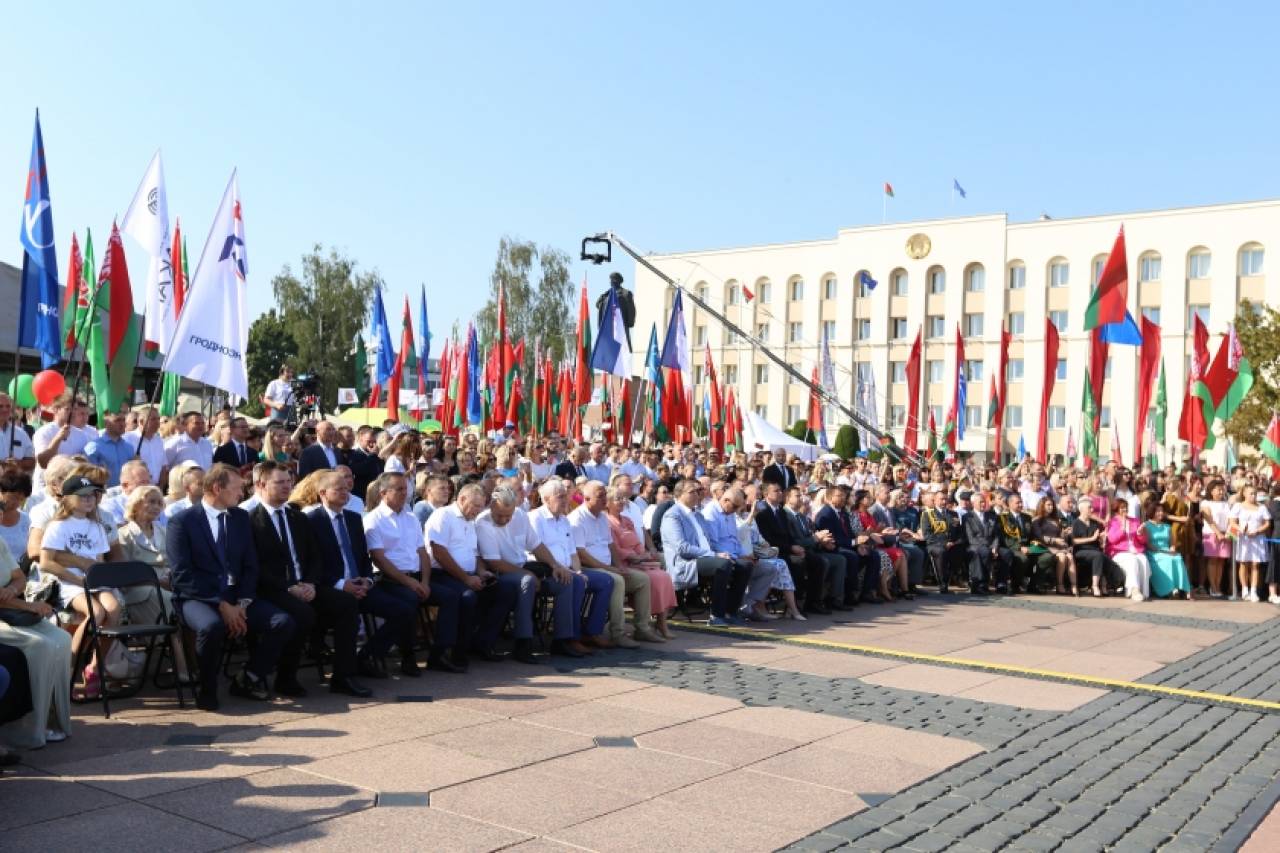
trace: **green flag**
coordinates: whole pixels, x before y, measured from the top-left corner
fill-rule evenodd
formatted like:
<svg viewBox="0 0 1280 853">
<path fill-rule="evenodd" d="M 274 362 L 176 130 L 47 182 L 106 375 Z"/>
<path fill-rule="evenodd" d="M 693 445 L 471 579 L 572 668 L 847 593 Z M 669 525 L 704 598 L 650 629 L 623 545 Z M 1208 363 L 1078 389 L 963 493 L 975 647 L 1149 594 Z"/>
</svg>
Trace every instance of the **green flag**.
<svg viewBox="0 0 1280 853">
<path fill-rule="evenodd" d="M 1163 447 L 1166 441 L 1166 422 L 1168 407 L 1165 372 L 1162 359 L 1159 374 L 1157 393 L 1155 403 L 1154 430 L 1156 442 Z"/>
<path fill-rule="evenodd" d="M 1254 377 L 1251 365 L 1248 359 L 1242 357 L 1239 362 L 1239 370 L 1234 380 L 1217 407 L 1215 415 L 1218 420 L 1226 421 L 1235 413 L 1251 389 L 1254 382 Z"/>
<path fill-rule="evenodd" d="M 127 400 L 138 353 L 140 335 L 133 309 L 134 305 L 124 250 L 118 229 L 113 226 L 99 279 L 97 296 L 94 301 L 89 334 L 89 357 L 92 384 L 99 418 L 105 413 L 118 411 Z"/>
<path fill-rule="evenodd" d="M 1088 374 L 1084 375 L 1082 399 L 1083 422 L 1082 427 L 1082 455 L 1090 464 L 1098 458 L 1098 437 L 1094 425 L 1097 408 Z"/>
</svg>

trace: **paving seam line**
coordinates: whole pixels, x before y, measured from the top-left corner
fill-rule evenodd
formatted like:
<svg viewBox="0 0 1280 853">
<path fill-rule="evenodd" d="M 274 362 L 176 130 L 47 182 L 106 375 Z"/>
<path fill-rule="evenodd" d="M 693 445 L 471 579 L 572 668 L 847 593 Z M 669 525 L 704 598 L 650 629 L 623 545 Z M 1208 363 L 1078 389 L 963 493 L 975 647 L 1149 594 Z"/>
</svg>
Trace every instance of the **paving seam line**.
<svg viewBox="0 0 1280 853">
<path fill-rule="evenodd" d="M 736 637 L 861 655 L 937 665 L 955 669 L 990 672 L 1052 682 L 1095 687 L 1132 693 L 1268 713 L 1280 714 L 1280 702 L 1276 702 L 1151 684 L 989 662 L 949 657 L 855 644 L 847 644 L 805 637 L 781 636 L 766 632 L 740 628 L 716 628 L 694 625 L 681 625 L 681 629 L 710 635 Z"/>
</svg>

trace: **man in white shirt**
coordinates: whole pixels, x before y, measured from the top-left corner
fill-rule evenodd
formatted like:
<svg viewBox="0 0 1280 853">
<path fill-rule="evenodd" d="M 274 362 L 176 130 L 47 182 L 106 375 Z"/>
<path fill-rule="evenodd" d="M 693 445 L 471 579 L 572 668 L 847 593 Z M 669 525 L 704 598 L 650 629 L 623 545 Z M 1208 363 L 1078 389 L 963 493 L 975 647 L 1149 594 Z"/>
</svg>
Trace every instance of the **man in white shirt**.
<svg viewBox="0 0 1280 853">
<path fill-rule="evenodd" d="M 87 405 L 78 398 L 72 405 L 71 392 L 67 391 L 54 402 L 54 421 L 35 430 L 33 445 L 37 465 L 33 479 L 33 491 L 38 492 L 43 489 L 45 472 L 51 460 L 57 456 L 69 456 L 81 454 L 89 441 L 96 437 L 96 431 L 75 425 L 82 416 L 87 418 Z"/>
<path fill-rule="evenodd" d="M 507 578 L 518 578 L 520 582 L 520 599 L 516 607 L 515 629 L 516 645 L 514 657 L 521 662 L 537 663 L 532 654 L 533 616 L 536 590 L 540 587 L 552 597 L 554 622 L 552 654 L 566 653 L 563 647 L 570 646 L 574 656 L 585 655 L 586 649 L 577 642 L 580 626 L 580 603 L 586 591 L 586 578 L 569 563 L 562 563 L 537 536 L 527 514 L 520 506 L 521 497 L 510 485 L 501 485 L 495 489 L 488 509 L 478 516 L 476 523 L 480 557 L 490 569 L 498 573 L 500 584 L 510 583 Z"/>
<path fill-rule="evenodd" d="M 374 493 L 378 495 L 378 507 L 365 514 L 363 523 L 371 560 L 382 576 L 382 582 L 399 584 L 408 588 L 416 595 L 420 605 L 430 600 L 437 608 L 435 638 L 430 655 L 430 668 L 457 673 L 466 671 L 466 659 L 449 653 L 457 641 L 460 603 L 456 590 L 448 588 L 437 589 L 430 585 L 430 559 L 421 527 L 407 507 L 408 486 L 404 474 L 386 472 L 373 481 Z M 411 650 L 403 650 L 401 673 L 412 676 L 420 674 Z"/>
<path fill-rule="evenodd" d="M 569 515 L 580 562 L 585 568 L 609 572 L 615 580 L 610 603 L 610 625 L 612 644 L 627 648 L 639 647 L 635 641 L 661 642 L 650 627 L 650 586 L 647 574 L 641 570 L 624 567 L 617 554 L 605 509 L 607 499 L 605 485 L 591 479 L 582 487 L 583 503 Z M 627 593 L 634 595 L 634 640 L 624 634 L 624 600 Z"/>
<path fill-rule="evenodd" d="M 461 489 L 456 501 L 432 513 L 424 528 L 432 565 L 431 581 L 433 589 L 451 589 L 459 596 L 460 611 L 456 653 L 461 658 L 468 648 L 486 660 L 500 660 L 504 657 L 491 649 L 507 616 L 505 612 L 490 637 L 483 633 L 475 637 L 475 612 L 480 605 L 479 594 L 497 581 L 496 575 L 478 563 L 478 544 L 474 521 L 484 507 L 486 498 L 484 488 L 473 483 Z"/>
<path fill-rule="evenodd" d="M 607 572 L 582 570 L 575 542 L 573 529 L 565 513 L 569 506 L 568 488 L 562 479 L 556 478 L 546 482 L 538 489 L 543 505 L 528 515 L 534 534 L 560 566 L 568 567 L 575 575 L 572 611 L 578 628 L 577 641 L 566 641 L 552 647 L 552 652 L 571 657 L 582 657 L 593 653 L 580 641 L 585 637 L 595 638 L 595 644 L 604 647 L 611 645 L 604 635 L 614 584 L 613 575 Z M 576 615 L 581 613 L 587 592 L 592 594 L 591 606 L 579 626 Z M 560 636 L 561 614 L 557 612 L 557 636 Z"/>
<path fill-rule="evenodd" d="M 0 392 L 0 461 L 7 466 L 15 465 L 25 472 L 31 472 L 36 466 L 35 453 L 32 442 L 25 429 L 13 418 L 14 406 L 12 398 L 6 393 Z"/>
<path fill-rule="evenodd" d="M 134 449 L 135 455 L 145 463 L 153 484 L 161 484 L 167 469 L 164 441 L 159 435 L 160 417 L 156 409 L 149 407 L 137 411 L 139 428 L 126 433 L 125 440 Z"/>
<path fill-rule="evenodd" d="M 263 396 L 263 403 L 271 409 L 271 417 L 273 421 L 284 422 L 292 420 L 294 405 L 294 395 L 292 387 L 293 372 L 291 367 L 287 365 L 281 365 L 279 377 L 268 383 Z"/>
<path fill-rule="evenodd" d="M 589 454 L 590 460 L 582 466 L 588 478 L 604 485 L 608 484 L 613 471 L 613 464 L 606 458 L 605 446 L 597 441 L 590 446 Z"/>
<path fill-rule="evenodd" d="M 629 458 L 620 465 L 621 472 L 634 479 L 647 478 L 652 479 L 657 475 L 643 462 L 642 455 L 643 451 L 639 444 L 631 444 Z"/>
<path fill-rule="evenodd" d="M 139 487 L 151 484 L 149 471 L 141 460 L 134 459 L 125 463 L 121 470 L 120 486 L 108 489 L 99 506 L 99 511 L 111 516 L 118 528 L 126 523 L 125 512 L 129 496 Z M 155 524 L 162 528 L 166 526 L 169 517 L 162 513 L 155 520 Z"/>
<path fill-rule="evenodd" d="M 190 411 L 182 415 L 182 433 L 173 436 L 165 442 L 166 464 L 170 469 L 184 462 L 193 462 L 206 472 L 212 466 L 214 448 L 205 436 L 206 428 L 206 420 L 200 412 Z"/>
<path fill-rule="evenodd" d="M 168 519 L 185 509 L 198 504 L 203 494 L 203 486 L 205 471 L 197 466 L 188 464 L 183 472 L 181 481 L 185 496 L 166 506 L 163 515 Z"/>
<path fill-rule="evenodd" d="M 346 465 L 338 465 L 334 470 L 343 476 L 349 492 L 348 499 L 345 508 L 354 512 L 363 513 L 365 509 L 365 504 L 364 499 L 354 493 L 354 476 L 351 468 Z"/>
</svg>

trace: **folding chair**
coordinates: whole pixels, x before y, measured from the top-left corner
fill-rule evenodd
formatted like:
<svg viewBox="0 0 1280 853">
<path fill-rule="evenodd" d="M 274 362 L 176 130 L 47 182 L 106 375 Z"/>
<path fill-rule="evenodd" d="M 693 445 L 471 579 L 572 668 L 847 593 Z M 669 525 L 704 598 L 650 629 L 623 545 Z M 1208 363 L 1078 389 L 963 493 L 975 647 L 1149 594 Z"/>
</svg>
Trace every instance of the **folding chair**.
<svg viewBox="0 0 1280 853">
<path fill-rule="evenodd" d="M 136 587 L 150 586 L 158 601 L 161 613 L 159 624 L 105 627 L 97 624 L 95 607 L 90 606 L 83 640 L 72 669 L 73 674 L 82 670 L 102 640 L 121 642 L 128 648 L 131 642 L 146 640 L 146 656 L 142 671 L 137 677 L 120 680 L 137 682 L 131 687 L 117 692 L 116 697 L 121 698 L 135 694 L 144 685 L 158 638 L 172 638 L 177 632 L 177 626 L 171 623 L 156 574 L 152 567 L 137 561 L 97 563 L 88 568 L 84 586 L 86 595 L 90 597 L 99 593 Z M 108 676 L 105 670 L 105 661 L 99 661 L 101 672 L 100 696 L 106 718 L 110 716 L 109 702 L 111 691 L 107 689 Z M 180 707 L 185 708 L 181 681 L 176 679 L 176 690 Z"/>
</svg>

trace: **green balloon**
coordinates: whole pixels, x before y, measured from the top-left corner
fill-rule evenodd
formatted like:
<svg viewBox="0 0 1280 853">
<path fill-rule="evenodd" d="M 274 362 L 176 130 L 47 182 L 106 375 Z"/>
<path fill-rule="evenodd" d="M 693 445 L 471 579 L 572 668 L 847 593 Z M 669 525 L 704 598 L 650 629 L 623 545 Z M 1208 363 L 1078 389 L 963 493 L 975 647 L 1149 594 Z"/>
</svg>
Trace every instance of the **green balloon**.
<svg viewBox="0 0 1280 853">
<path fill-rule="evenodd" d="M 35 407 L 37 403 L 33 388 L 34 376 L 27 374 L 20 374 L 9 382 L 8 392 L 17 407 L 26 409 Z"/>
</svg>

